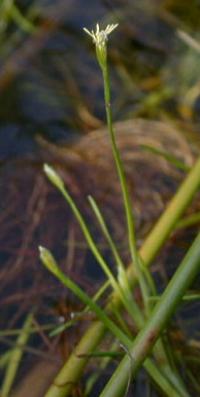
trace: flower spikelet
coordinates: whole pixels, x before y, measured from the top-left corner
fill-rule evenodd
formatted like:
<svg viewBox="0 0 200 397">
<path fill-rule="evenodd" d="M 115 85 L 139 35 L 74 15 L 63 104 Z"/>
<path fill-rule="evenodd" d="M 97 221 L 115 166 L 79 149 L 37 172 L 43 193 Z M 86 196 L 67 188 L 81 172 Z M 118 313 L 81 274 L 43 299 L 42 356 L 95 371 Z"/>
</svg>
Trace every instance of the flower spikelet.
<svg viewBox="0 0 200 397">
<path fill-rule="evenodd" d="M 90 32 L 87 28 L 83 28 L 84 31 L 91 37 L 92 37 L 94 44 L 95 42 L 97 58 L 101 67 L 105 67 L 105 65 L 107 54 L 107 44 L 108 36 L 118 25 L 119 24 L 115 24 L 107 25 L 107 26 L 104 30 L 100 30 L 99 24 L 97 22 L 96 27 L 96 31 L 92 30 Z"/>
</svg>

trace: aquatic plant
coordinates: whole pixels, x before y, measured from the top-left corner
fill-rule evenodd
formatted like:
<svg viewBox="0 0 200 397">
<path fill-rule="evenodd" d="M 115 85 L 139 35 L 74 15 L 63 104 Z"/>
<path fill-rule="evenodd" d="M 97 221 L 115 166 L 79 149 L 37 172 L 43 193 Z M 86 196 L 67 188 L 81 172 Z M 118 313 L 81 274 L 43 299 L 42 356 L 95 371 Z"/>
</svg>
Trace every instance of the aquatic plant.
<svg viewBox="0 0 200 397">
<path fill-rule="evenodd" d="M 141 248 L 139 252 L 137 248 L 134 219 L 132 207 L 122 160 L 116 143 L 112 117 L 111 104 L 110 81 L 107 60 L 107 42 L 108 36 L 118 25 L 109 25 L 102 31 L 97 23 L 95 31 L 83 28 L 92 38 L 95 44 L 97 59 L 103 75 L 105 106 L 109 134 L 114 158 L 121 187 L 126 216 L 131 264 L 127 272 L 125 265 L 121 260 L 119 251 L 112 238 L 99 208 L 93 197 L 89 197 L 90 204 L 108 242 L 116 262 L 117 277 L 111 271 L 109 265 L 102 255 L 91 234 L 90 229 L 59 175 L 51 166 L 45 165 L 44 170 L 49 179 L 64 196 L 79 223 L 90 248 L 106 275 L 108 280 L 105 289 L 109 284 L 113 290 L 105 308 L 101 308 L 98 302 L 101 295 L 99 292 L 93 299 L 83 290 L 62 272 L 51 253 L 45 247 L 40 247 L 40 258 L 49 271 L 77 296 L 89 309 L 95 313 L 99 320 L 88 329 L 74 352 L 61 370 L 45 395 L 47 397 L 57 397 L 69 395 L 72 385 L 76 382 L 89 358 L 89 356 L 102 338 L 107 328 L 122 345 L 125 357 L 100 395 L 106 397 L 111 396 L 115 397 L 124 395 L 131 380 L 131 377 L 136 375 L 139 368 L 143 365 L 153 380 L 166 396 L 190 396 L 182 378 L 169 359 L 162 340 L 162 333 L 175 310 L 198 272 L 200 263 L 200 252 L 199 235 L 195 240 L 189 251 L 155 306 L 151 303 L 153 298 L 157 297 L 156 287 L 148 266 L 167 239 L 200 185 L 200 158 L 195 164 L 177 193 Z M 121 311 L 122 307 L 129 315 L 138 330 L 135 340 L 132 330 L 125 321 Z M 142 299 L 142 307 L 138 305 L 132 292 L 137 281 L 139 283 Z M 112 320 L 111 313 L 115 314 L 117 321 Z"/>
</svg>

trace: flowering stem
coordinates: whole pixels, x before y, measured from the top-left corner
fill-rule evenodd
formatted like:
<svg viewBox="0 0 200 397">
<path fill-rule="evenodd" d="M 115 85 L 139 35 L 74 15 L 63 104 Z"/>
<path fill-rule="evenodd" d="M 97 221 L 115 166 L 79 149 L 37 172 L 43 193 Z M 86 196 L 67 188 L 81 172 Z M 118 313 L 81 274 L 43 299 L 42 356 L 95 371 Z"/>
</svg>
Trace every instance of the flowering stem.
<svg viewBox="0 0 200 397">
<path fill-rule="evenodd" d="M 115 134 L 113 127 L 112 113 L 111 106 L 110 81 L 108 68 L 107 63 L 107 59 L 106 57 L 104 64 L 100 65 L 102 70 L 104 87 L 104 94 L 106 115 L 109 134 L 110 135 L 112 150 L 122 191 L 124 205 L 125 209 L 127 225 L 128 233 L 129 246 L 131 257 L 132 264 L 135 266 L 136 271 L 144 302 L 144 303 L 148 301 L 148 290 L 146 281 L 142 273 L 140 265 L 139 257 L 137 251 L 135 233 L 135 226 L 131 202 L 126 179 L 122 160 L 116 143 Z"/>
<path fill-rule="evenodd" d="M 140 250 L 140 254 L 143 260 L 145 266 L 149 266 L 158 253 L 161 248 L 167 240 L 177 222 L 181 217 L 193 198 L 200 185 L 200 156 L 199 158 L 173 198 L 172 199 L 165 211 L 143 244 Z M 86 331 L 77 345 L 75 350 L 71 355 L 57 375 L 49 389 L 45 395 L 45 397 L 54 397 L 69 396 L 73 385 L 77 383 L 81 376 L 89 360 L 88 356 L 83 356 L 84 351 L 88 354 L 97 348 L 105 334 L 106 329 L 105 324 L 99 321 L 94 321 Z M 166 378 L 162 376 L 162 380 L 157 373 L 157 383 L 166 395 L 173 397 L 176 395 L 172 390 L 168 390 L 167 386 L 170 387 L 170 384 Z M 105 310 L 111 310 L 110 303 L 114 303 L 119 310 L 120 306 L 120 300 L 119 295 L 111 294 L 108 299 L 108 304 Z M 128 267 L 128 277 L 133 288 L 136 285 L 137 277 L 132 267 Z"/>
<path fill-rule="evenodd" d="M 122 190 L 124 203 L 125 203 L 126 214 L 130 241 L 129 241 L 132 254 L 135 260 L 136 243 L 135 236 L 135 230 L 133 218 L 131 215 L 132 212 L 130 198 L 127 186 L 123 164 L 121 158 L 118 148 L 116 144 L 115 135 L 113 127 L 112 115 L 111 104 L 110 85 L 110 81 L 107 64 L 103 69 L 102 67 L 104 86 L 104 91 L 105 105 L 107 121 L 108 128 L 111 140 L 113 153 Z"/>
<path fill-rule="evenodd" d="M 125 174 L 124 169 L 123 163 L 116 143 L 115 134 L 113 127 L 112 114 L 111 104 L 110 83 L 109 73 L 106 59 L 104 63 L 103 68 L 100 64 L 102 70 L 104 86 L 104 94 L 107 122 L 111 143 L 114 158 L 122 191 L 123 199 L 126 215 L 128 233 L 129 245 L 132 263 L 135 267 L 135 270 L 142 294 L 144 305 L 148 315 L 150 314 L 149 309 L 149 286 L 147 283 L 148 278 L 143 272 L 145 268 L 139 255 L 137 251 L 135 232 L 135 226 L 133 212 Z M 167 360 L 164 347 L 162 342 L 163 341 L 159 340 L 155 347 L 155 355 L 159 362 L 161 359 L 163 373 L 174 383 L 179 391 L 181 396 L 187 396 L 187 393 L 184 389 L 183 384 L 179 383 L 178 378 L 174 377 L 170 367 Z M 151 279 L 151 276 L 146 267 L 146 271 Z M 154 281 L 153 284 L 154 287 Z"/>
</svg>

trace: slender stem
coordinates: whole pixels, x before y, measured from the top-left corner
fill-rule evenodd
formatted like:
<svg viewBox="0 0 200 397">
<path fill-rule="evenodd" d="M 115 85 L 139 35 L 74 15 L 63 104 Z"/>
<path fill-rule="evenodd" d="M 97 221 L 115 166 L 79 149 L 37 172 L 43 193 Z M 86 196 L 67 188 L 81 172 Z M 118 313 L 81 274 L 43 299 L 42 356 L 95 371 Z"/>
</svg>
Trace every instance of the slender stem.
<svg viewBox="0 0 200 397">
<path fill-rule="evenodd" d="M 128 312 L 136 323 L 137 327 L 141 328 L 143 324 L 144 320 L 144 316 L 143 316 L 142 312 L 135 301 L 131 290 L 124 265 L 119 254 L 116 246 L 108 230 L 107 226 L 101 213 L 94 199 L 89 195 L 89 200 L 93 210 L 100 224 L 102 230 L 108 242 L 116 262 L 118 270 L 118 281 L 126 299 L 126 308 Z"/>
<path fill-rule="evenodd" d="M 65 188 L 63 184 L 58 184 L 60 185 L 56 185 L 61 192 L 71 208 L 75 216 L 78 221 L 81 228 L 85 237 L 89 247 L 109 280 L 115 292 L 121 296 L 122 302 L 126 303 L 123 291 L 115 278 L 106 262 L 100 252 L 84 219 L 74 201 L 68 192 Z"/>
<path fill-rule="evenodd" d="M 119 295 L 122 302 L 127 311 L 132 315 L 136 322 L 141 327 L 143 323 L 143 316 L 136 302 L 132 298 L 131 306 L 126 296 L 125 292 L 121 286 L 115 278 L 106 262 L 100 252 L 92 236 L 86 223 L 74 201 L 70 195 L 62 185 L 58 187 L 70 206 L 79 223 L 90 248 L 97 260 L 110 282 L 116 294 Z"/>
<path fill-rule="evenodd" d="M 23 347 L 27 344 L 29 336 L 30 336 L 30 330 L 32 326 L 33 314 L 29 313 L 26 318 L 24 324 L 18 337 L 16 341 L 16 347 L 14 347 L 10 353 L 9 359 L 6 370 L 5 376 L 2 385 L 1 390 L 1 394 L 0 392 L 1 397 L 7 397 L 9 396 L 14 382 L 21 362 L 24 352 Z"/>
<path fill-rule="evenodd" d="M 127 290 L 128 296 L 132 296 L 132 292 L 130 288 L 128 280 L 125 266 L 122 260 L 115 243 L 109 231 L 103 216 L 96 202 L 92 196 L 89 196 L 88 198 L 91 206 L 95 214 L 100 226 L 103 233 L 106 238 L 116 263 L 118 275 L 118 282 L 122 284 L 123 290 L 125 287 L 125 293 Z"/>
<path fill-rule="evenodd" d="M 110 82 L 109 74 L 108 70 L 107 61 L 106 61 L 102 70 L 104 86 L 104 91 L 105 105 L 107 121 L 108 129 L 111 141 L 112 150 L 122 191 L 124 205 L 125 209 L 127 225 L 129 246 L 131 257 L 132 263 L 136 270 L 137 275 L 143 298 L 144 302 L 148 304 L 147 300 L 148 296 L 148 291 L 147 284 L 142 271 L 141 270 L 139 259 L 137 251 L 136 241 L 135 234 L 135 227 L 132 207 L 126 179 L 125 174 L 123 163 L 121 159 L 120 153 L 117 146 L 113 126 L 111 105 Z"/>
<path fill-rule="evenodd" d="M 148 265 L 152 262 L 162 246 L 174 229 L 175 226 L 182 215 L 191 202 L 196 192 L 200 186 L 200 156 L 183 182 L 179 189 L 177 193 L 172 199 L 167 207 L 165 211 L 161 216 L 151 232 L 147 238 L 140 252 L 143 259 L 148 257 L 148 261 L 144 260 L 145 264 Z"/>
<path fill-rule="evenodd" d="M 112 116 L 111 105 L 110 84 L 107 63 L 103 69 L 102 68 L 103 73 L 104 87 L 105 105 L 107 121 L 108 128 L 111 140 L 112 147 L 113 153 L 121 186 L 125 207 L 127 223 L 129 238 L 129 244 L 131 253 L 135 262 L 136 258 L 136 250 L 135 229 L 134 220 L 132 214 L 132 208 L 130 200 L 130 196 L 128 191 L 123 164 L 120 155 L 118 148 L 116 144 L 115 135 L 113 127 Z"/>
<path fill-rule="evenodd" d="M 192 168 L 192 169 L 167 207 L 165 211 L 152 230 L 143 244 L 140 250 L 140 254 L 143 260 L 145 266 L 149 266 L 173 230 L 175 223 L 179 220 L 190 203 L 200 184 L 200 156 Z M 75 350 L 68 359 L 50 387 L 45 397 L 57 397 L 68 396 L 72 388 L 73 384 L 76 384 L 88 362 L 88 357 L 79 357 L 78 354 L 89 353 L 93 351 L 103 339 L 106 329 L 104 324 L 98 321 L 96 321 L 88 328 L 82 337 Z M 136 275 L 131 265 L 130 267 L 129 265 L 128 272 L 129 281 L 133 287 L 136 283 Z M 111 294 L 108 300 L 113 302 L 119 309 L 120 305 L 120 300 L 117 294 Z M 62 386 L 60 386 L 56 388 L 57 384 Z"/>
<path fill-rule="evenodd" d="M 79 286 L 70 279 L 61 271 L 50 252 L 44 248 L 40 246 L 40 257 L 44 265 L 69 289 L 83 302 L 90 307 L 91 310 L 95 312 L 98 317 L 104 324 L 114 335 L 118 340 L 124 346 L 125 350 L 129 350 L 132 345 L 132 339 L 121 330 L 108 316 L 108 314 L 99 307 Z M 187 393 L 183 394 L 178 392 L 170 382 L 165 377 L 163 373 L 158 370 L 155 364 L 151 359 L 147 358 L 144 364 L 145 369 L 146 369 L 153 379 L 163 391 L 167 392 L 167 396 L 182 397 L 188 397 Z M 63 389 L 62 384 L 60 376 L 63 377 L 63 371 L 61 370 L 56 380 L 50 388 L 44 397 L 57 397 L 66 396 L 66 388 Z M 88 354 L 83 352 L 80 354 Z M 65 370 L 64 372 L 65 376 L 66 376 Z"/>
<path fill-rule="evenodd" d="M 151 313 L 151 308 L 149 300 L 150 292 L 155 292 L 154 282 L 149 271 L 145 267 L 142 260 L 138 254 L 137 250 L 135 232 L 135 225 L 131 202 L 130 196 L 126 179 L 123 163 L 116 143 L 115 134 L 113 127 L 111 103 L 110 84 L 110 79 L 108 70 L 107 59 L 106 59 L 103 67 L 101 67 L 103 76 L 105 104 L 108 128 L 111 140 L 111 144 L 114 158 L 117 170 L 122 192 L 124 205 L 125 209 L 128 233 L 129 246 L 133 268 L 135 270 L 141 291 L 144 304 L 145 313 L 148 317 Z M 162 365 L 162 370 L 169 379 L 173 378 L 173 384 L 175 378 L 169 365 L 162 340 L 159 340 L 155 347 L 154 352 L 157 359 Z M 176 386 L 183 395 L 188 395 L 181 381 L 176 381 Z M 137 323 L 140 329 L 143 324 Z M 178 373 L 177 378 L 178 380 Z"/>
<path fill-rule="evenodd" d="M 187 216 L 179 221 L 176 226 L 176 229 L 180 229 L 189 227 L 193 226 L 197 224 L 200 224 L 200 213 L 199 211 L 195 213 Z"/>
<path fill-rule="evenodd" d="M 110 318 L 106 312 L 80 287 L 72 280 L 64 274 L 57 264 L 57 263 L 50 251 L 40 245 L 39 249 L 40 253 L 40 258 L 42 262 L 50 272 L 70 290 L 87 306 L 96 314 L 100 321 L 102 321 L 108 329 L 113 330 L 114 335 L 118 338 L 121 342 L 126 344 L 129 340 L 127 336 L 121 330 Z"/>
<path fill-rule="evenodd" d="M 144 327 L 136 337 L 133 343 L 129 353 L 132 358 L 131 363 L 129 355 L 126 355 L 99 397 L 117 397 L 121 396 L 126 388 L 127 380 L 128 382 L 127 374 L 131 367 L 132 376 L 135 376 L 138 370 L 149 354 L 158 338 L 177 307 L 186 291 L 191 284 L 198 273 L 200 268 L 200 233 L 199 233 L 184 259 L 173 277 L 169 283 L 161 298 L 160 302 L 156 305 L 152 314 Z"/>
<path fill-rule="evenodd" d="M 116 261 L 119 271 L 122 269 L 122 285 L 129 300 L 129 308 L 127 308 L 128 312 L 135 321 L 138 329 L 142 328 L 144 324 L 144 316 L 141 315 L 141 319 L 136 316 L 135 311 L 135 304 L 134 300 L 127 278 L 127 273 L 124 274 L 125 270 L 117 249 L 108 230 L 102 215 L 94 199 L 89 195 L 89 200 L 99 222 L 103 232 L 106 237 L 108 241 Z M 182 392 L 183 386 L 184 385 L 180 385 L 180 382 L 176 382 L 176 379 L 178 379 L 178 374 L 172 373 L 171 367 L 168 361 L 162 340 L 163 339 L 159 339 L 156 344 L 154 348 L 154 354 L 156 358 L 157 363 L 161 363 L 162 371 L 169 379 L 173 377 L 173 383 L 175 383 L 177 388 Z M 148 313 L 150 316 L 151 304 L 149 300 L 149 311 Z M 153 284 L 153 289 L 156 295 L 155 286 Z M 127 327 L 125 327 L 126 333 L 129 334 Z M 119 317 L 119 314 L 118 310 L 114 312 L 116 312 Z M 114 309 L 112 307 L 112 312 Z M 124 327 L 124 321 L 123 324 Z"/>
</svg>

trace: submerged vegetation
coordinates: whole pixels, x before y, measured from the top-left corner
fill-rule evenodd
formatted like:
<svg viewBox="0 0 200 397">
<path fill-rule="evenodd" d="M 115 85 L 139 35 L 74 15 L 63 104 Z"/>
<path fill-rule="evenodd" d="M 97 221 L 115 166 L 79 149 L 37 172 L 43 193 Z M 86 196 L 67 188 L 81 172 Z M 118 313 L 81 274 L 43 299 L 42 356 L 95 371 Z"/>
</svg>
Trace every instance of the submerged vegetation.
<svg viewBox="0 0 200 397">
<path fill-rule="evenodd" d="M 86 33 L 92 39 L 103 80 L 103 85 L 95 64 L 90 67 L 86 53 L 73 71 L 74 64 L 65 62 L 65 54 L 58 58 L 55 48 L 63 45 L 61 38 L 54 37 L 55 43 L 49 39 L 64 15 L 65 7 L 59 2 L 56 8 L 48 1 L 49 9 L 45 12 L 45 2 L 5 1 L 1 3 L 2 21 L 0 27 L 3 66 L 0 72 L 0 90 L 5 94 L 5 104 L 1 110 L 4 121 L 6 117 L 7 98 L 18 74 L 17 98 L 21 100 L 24 114 L 19 128 L 14 110 L 11 125 L 6 125 L 18 142 L 28 114 L 34 131 L 27 130 L 29 137 L 18 153 L 6 151 L 2 163 L 2 194 L 5 198 L 4 211 L 1 216 L 2 230 L 1 236 L 3 268 L 0 275 L 2 285 L 1 376 L 1 397 L 37 397 L 92 396 L 111 397 L 139 395 L 186 397 L 199 395 L 200 387 L 198 376 L 200 368 L 200 356 L 198 330 L 199 294 L 198 276 L 200 267 L 199 203 L 200 169 L 198 125 L 198 76 L 196 71 L 186 68 L 189 61 L 199 62 L 199 42 L 187 32 L 187 3 L 180 23 L 178 17 L 180 10 L 179 1 L 163 1 L 158 10 L 156 2 L 150 8 L 145 0 L 134 6 L 112 5 L 112 25 L 97 24 L 95 30 L 79 29 L 74 45 L 80 49 L 90 45 L 80 39 Z M 42 82 L 40 73 L 46 65 L 40 58 L 37 71 L 33 69 L 20 76 L 26 64 L 47 42 L 46 57 L 51 54 L 55 62 L 50 74 Z M 180 61 L 172 57 L 165 59 L 167 66 L 160 66 L 174 40 L 173 36 L 189 50 L 181 59 L 182 63 L 180 79 L 183 83 L 179 86 L 170 73 Z M 49 137 L 55 136 L 52 127 L 63 137 L 64 126 L 71 131 L 67 144 L 56 145 L 44 137 L 43 128 Z M 75 140 L 75 130 L 87 131 L 100 126 L 104 111 L 108 125 Z M 151 31 L 153 18 L 157 21 L 159 31 L 166 30 L 166 41 L 161 39 Z M 129 120 L 113 124 L 117 114 Z M 134 46 L 131 42 L 132 21 L 135 21 Z M 161 119 L 162 121 L 145 120 L 136 116 Z M 146 63 L 152 45 L 152 60 Z M 101 101 L 102 86 L 104 95 L 104 108 Z M 139 14 L 142 18 L 141 26 L 137 21 Z M 134 63 L 129 53 L 135 52 Z M 30 360 L 34 355 L 37 359 L 34 364 Z M 80 84 L 78 72 L 83 79 Z M 76 121 L 71 117 L 75 111 Z M 175 47 L 177 53 L 183 49 Z M 144 34 L 150 28 L 151 34 Z M 37 248 L 39 244 L 40 263 Z"/>
</svg>

